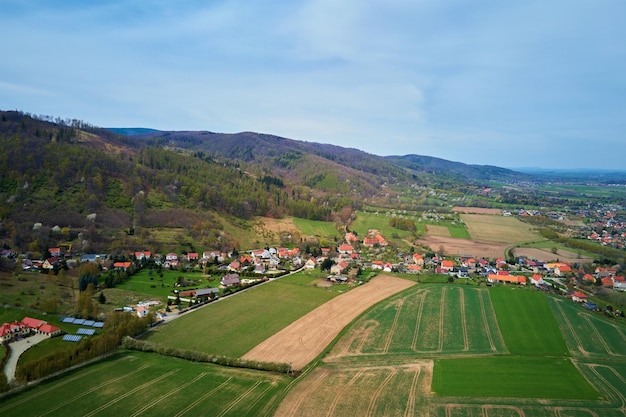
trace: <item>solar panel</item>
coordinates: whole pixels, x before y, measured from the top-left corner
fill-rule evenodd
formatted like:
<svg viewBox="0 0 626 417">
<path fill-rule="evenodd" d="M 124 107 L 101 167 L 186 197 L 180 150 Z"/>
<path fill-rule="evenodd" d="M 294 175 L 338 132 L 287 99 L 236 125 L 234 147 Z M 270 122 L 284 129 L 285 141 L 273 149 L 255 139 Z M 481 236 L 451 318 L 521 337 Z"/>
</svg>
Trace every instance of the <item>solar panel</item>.
<svg viewBox="0 0 626 417">
<path fill-rule="evenodd" d="M 61 321 L 64 323 L 73 323 L 74 319 L 75 318 L 69 317 L 64 317 Z"/>
<path fill-rule="evenodd" d="M 96 322 L 92 320 L 85 320 L 83 324 L 83 325 L 88 326 L 94 326 L 92 325 Z"/>
<path fill-rule="evenodd" d="M 96 322 L 91 326 L 97 328 L 102 328 L 104 326 L 104 322 Z"/>
<path fill-rule="evenodd" d="M 80 335 L 92 335 L 95 333 L 95 329 L 93 329 L 79 328 L 76 333 Z"/>
<path fill-rule="evenodd" d="M 85 319 L 74 319 L 73 323 L 75 324 L 82 325 L 85 321 Z"/>
<path fill-rule="evenodd" d="M 81 340 L 82 336 L 74 335 L 64 335 L 62 339 L 64 341 L 77 342 Z"/>
</svg>

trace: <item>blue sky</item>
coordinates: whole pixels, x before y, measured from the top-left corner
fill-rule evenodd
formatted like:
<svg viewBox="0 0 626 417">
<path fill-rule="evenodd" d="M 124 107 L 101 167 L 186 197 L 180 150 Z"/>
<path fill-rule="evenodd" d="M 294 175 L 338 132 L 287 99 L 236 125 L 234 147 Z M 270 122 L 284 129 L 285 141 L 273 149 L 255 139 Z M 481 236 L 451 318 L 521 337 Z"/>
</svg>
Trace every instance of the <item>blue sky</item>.
<svg viewBox="0 0 626 417">
<path fill-rule="evenodd" d="M 626 169 L 626 24 L 626 4 L 623 0 L 579 1 L 394 0 L 244 1 L 116 1 L 4 0 L 0 17 L 0 37 L 3 41 L 0 65 L 0 109 L 81 119 L 103 127 L 149 127 L 165 130 L 256 131 L 297 139 L 357 148 L 379 155 L 420 154 L 468 163 L 515 167 Z"/>
</svg>

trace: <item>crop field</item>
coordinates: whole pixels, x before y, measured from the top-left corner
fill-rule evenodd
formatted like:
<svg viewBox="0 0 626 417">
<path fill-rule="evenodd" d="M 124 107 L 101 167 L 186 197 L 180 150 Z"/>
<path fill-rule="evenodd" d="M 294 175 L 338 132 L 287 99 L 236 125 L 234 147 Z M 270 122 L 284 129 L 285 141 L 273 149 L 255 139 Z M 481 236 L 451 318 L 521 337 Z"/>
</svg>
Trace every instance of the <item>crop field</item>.
<svg viewBox="0 0 626 417">
<path fill-rule="evenodd" d="M 569 353 L 560 329 L 552 313 L 546 296 L 542 293 L 524 288 L 500 286 L 492 288 L 490 292 L 491 298 L 497 317 L 500 328 L 506 344 L 511 354 L 536 356 L 540 355 L 563 356 Z"/>
<path fill-rule="evenodd" d="M 500 242 L 505 242 L 512 243 L 541 240 L 542 238 L 531 230 L 528 225 L 513 217 L 509 217 L 477 214 L 462 214 L 461 216 L 472 239 L 477 241 Z"/>
<path fill-rule="evenodd" d="M 146 338 L 151 342 L 178 348 L 193 350 L 232 357 L 239 357 L 261 342 L 304 315 L 348 289 L 344 286 L 321 288 L 308 284 L 311 276 L 304 273 L 295 275 L 282 278 L 250 289 L 244 292 L 210 304 L 190 314 L 185 315 L 148 334 Z"/>
<path fill-rule="evenodd" d="M 61 378 L 48 381 L 0 401 L 0 415 L 39 416 L 162 416 L 261 416 L 270 415 L 278 394 L 287 386 L 290 378 L 272 373 L 221 367 L 208 364 L 201 364 L 158 355 L 138 352 L 121 352 L 108 359 L 66 374 Z"/>
<path fill-rule="evenodd" d="M 381 303 L 354 323 L 334 348 L 327 359 L 339 360 L 345 357 L 372 355 L 404 355 L 413 356 L 417 354 L 424 356 L 460 354 L 485 354 L 506 353 L 507 351 L 498 326 L 487 288 L 440 285 L 414 287 Z"/>
<path fill-rule="evenodd" d="M 610 359 L 626 360 L 626 329 L 598 313 L 594 313 L 586 310 L 582 306 L 567 299 L 555 298 L 549 298 L 550 306 L 565 338 L 567 345 L 572 356 L 587 359 Z"/>
<path fill-rule="evenodd" d="M 301 381 L 287 395 L 277 410 L 276 416 L 341 416 L 347 413 L 356 415 L 421 416 L 531 417 L 622 416 L 626 410 L 624 396 L 626 362 L 615 356 L 616 362 L 600 364 L 571 359 L 560 325 L 554 317 L 552 302 L 543 294 L 531 288 L 503 287 L 488 288 L 460 285 L 422 284 L 408 289 L 383 301 L 365 313 L 344 331 L 329 353 L 317 367 L 301 376 Z M 621 325 L 615 328 L 614 343 L 618 343 L 625 327 Z M 577 323 L 586 319 L 574 313 L 572 320 Z M 621 347 L 621 352 L 626 352 L 626 345 Z"/>
</svg>

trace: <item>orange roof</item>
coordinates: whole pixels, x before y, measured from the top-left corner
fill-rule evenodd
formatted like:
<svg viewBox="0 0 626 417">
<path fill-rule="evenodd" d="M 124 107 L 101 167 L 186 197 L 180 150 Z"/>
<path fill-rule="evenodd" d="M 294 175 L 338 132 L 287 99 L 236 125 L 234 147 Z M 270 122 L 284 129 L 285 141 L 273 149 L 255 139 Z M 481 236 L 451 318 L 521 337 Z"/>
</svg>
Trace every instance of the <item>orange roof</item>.
<svg viewBox="0 0 626 417">
<path fill-rule="evenodd" d="M 454 263 L 450 260 L 444 260 L 441 262 L 441 266 L 444 267 L 453 267 L 454 265 Z"/>
<path fill-rule="evenodd" d="M 520 283 L 525 284 L 526 282 L 526 277 L 523 276 L 507 275 L 489 274 L 488 279 L 492 281 L 508 282 L 515 283 Z"/>
<path fill-rule="evenodd" d="M 57 327 L 46 323 L 47 324 L 43 324 L 39 329 L 41 332 L 49 334 L 56 333 L 54 332 L 60 331 L 60 328 Z"/>
<path fill-rule="evenodd" d="M 21 321 L 21 323 L 28 327 L 33 329 L 37 329 L 45 323 L 45 322 L 41 320 L 28 317 L 24 317 Z"/>
</svg>

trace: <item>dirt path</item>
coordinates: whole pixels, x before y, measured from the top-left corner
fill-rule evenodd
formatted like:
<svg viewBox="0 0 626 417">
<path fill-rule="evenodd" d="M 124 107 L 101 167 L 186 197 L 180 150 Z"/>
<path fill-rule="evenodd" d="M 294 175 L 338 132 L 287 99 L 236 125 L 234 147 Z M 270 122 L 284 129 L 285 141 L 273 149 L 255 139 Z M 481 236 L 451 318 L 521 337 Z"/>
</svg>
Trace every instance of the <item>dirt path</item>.
<svg viewBox="0 0 626 417">
<path fill-rule="evenodd" d="M 244 355 L 243 359 L 280 363 L 290 363 L 294 369 L 301 369 L 314 359 L 338 335 L 340 331 L 366 309 L 380 301 L 415 284 L 411 281 L 386 275 L 380 275 L 368 283 L 335 298 L 322 305 L 285 328 L 263 342 Z"/>
<path fill-rule="evenodd" d="M 6 363 L 4 370 L 6 376 L 9 383 L 14 380 L 18 361 L 23 352 L 24 352 L 36 344 L 48 338 L 48 336 L 41 334 L 37 334 L 24 339 L 19 340 L 14 342 L 10 344 L 11 349 L 11 353 Z"/>
</svg>

